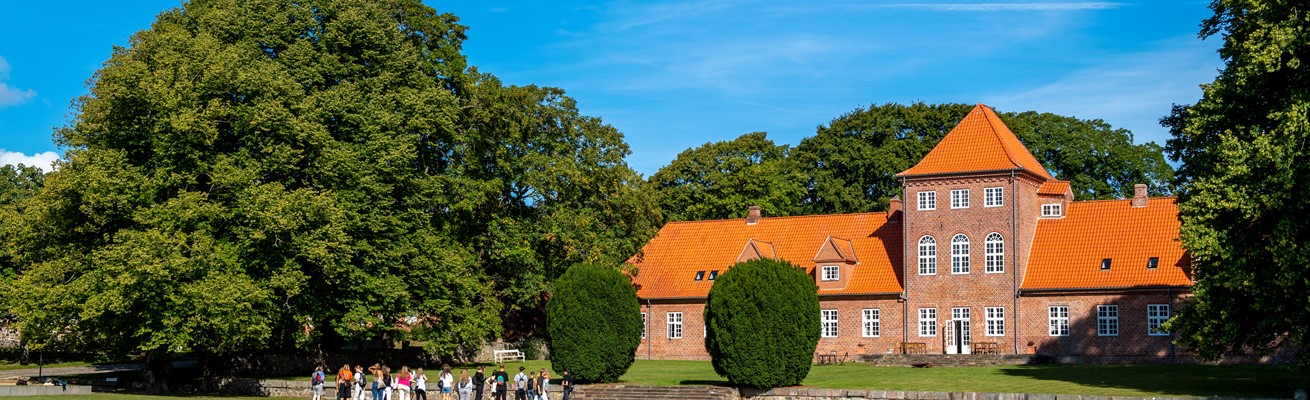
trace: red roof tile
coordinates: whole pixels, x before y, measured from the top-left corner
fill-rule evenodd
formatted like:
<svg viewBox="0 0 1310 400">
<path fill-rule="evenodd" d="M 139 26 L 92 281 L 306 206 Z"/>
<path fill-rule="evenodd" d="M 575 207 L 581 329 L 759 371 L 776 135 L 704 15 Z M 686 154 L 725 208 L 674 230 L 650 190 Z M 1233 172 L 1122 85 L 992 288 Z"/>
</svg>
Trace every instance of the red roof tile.
<svg viewBox="0 0 1310 400">
<path fill-rule="evenodd" d="M 916 165 L 901 173 L 897 176 L 910 176 L 989 171 L 1025 170 L 1044 178 L 1051 179 L 1052 177 L 1010 130 L 990 108 L 980 103 L 954 128 Z"/>
<path fill-rule="evenodd" d="M 1193 282 L 1185 271 L 1186 258 L 1178 240 L 1180 223 L 1177 217 L 1178 211 L 1174 197 L 1152 198 L 1148 207 L 1132 208 L 1129 200 L 1083 201 L 1071 203 L 1064 218 L 1039 219 L 1026 273 L 1021 290 L 1116 288 L 1173 286 L 1191 286 Z M 1147 269 L 1148 260 L 1153 257 L 1158 258 L 1157 268 Z M 1102 259 L 1111 259 L 1110 270 L 1101 270 Z"/>
<path fill-rule="evenodd" d="M 845 214 L 763 218 L 755 225 L 748 225 L 741 219 L 676 222 L 666 224 L 643 249 L 641 255 L 628 261 L 639 269 L 634 278 L 640 298 L 704 298 L 708 293 L 713 281 L 694 281 L 696 271 L 726 271 L 737 261 L 749 241 L 754 241 L 756 248 L 766 247 L 763 242 L 770 242 L 779 259 L 791 262 L 813 273 L 814 259 L 829 237 L 850 239 L 833 241 L 841 252 L 852 252 L 850 256 L 859 259 L 849 285 L 835 294 L 893 293 L 902 291 L 898 276 L 901 254 L 901 230 L 899 224 L 888 222 L 887 213 Z"/>
<path fill-rule="evenodd" d="M 1039 187 L 1038 194 L 1043 195 L 1057 195 L 1055 196 L 1065 195 L 1070 189 L 1069 181 L 1056 180 L 1052 179 L 1045 182 Z"/>
</svg>

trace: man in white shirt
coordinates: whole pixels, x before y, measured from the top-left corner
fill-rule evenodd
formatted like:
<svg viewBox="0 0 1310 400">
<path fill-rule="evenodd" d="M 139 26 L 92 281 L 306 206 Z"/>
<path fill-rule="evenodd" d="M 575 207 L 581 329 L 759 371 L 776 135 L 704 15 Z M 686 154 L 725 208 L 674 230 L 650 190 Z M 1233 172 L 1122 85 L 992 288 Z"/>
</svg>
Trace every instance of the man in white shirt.
<svg viewBox="0 0 1310 400">
<path fill-rule="evenodd" d="M 515 400 L 526 400 L 526 391 L 525 393 L 528 378 L 524 371 L 525 367 L 520 365 L 518 374 L 514 377 L 515 385 Z"/>
</svg>

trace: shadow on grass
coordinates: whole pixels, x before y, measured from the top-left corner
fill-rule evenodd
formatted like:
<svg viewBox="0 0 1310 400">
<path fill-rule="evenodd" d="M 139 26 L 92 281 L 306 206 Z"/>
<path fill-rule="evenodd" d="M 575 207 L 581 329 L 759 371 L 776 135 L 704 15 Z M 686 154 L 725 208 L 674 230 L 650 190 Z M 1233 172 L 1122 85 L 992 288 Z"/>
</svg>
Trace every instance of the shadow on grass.
<svg viewBox="0 0 1310 400">
<path fill-rule="evenodd" d="M 1249 397 L 1290 398 L 1298 387 L 1305 387 L 1310 380 L 1304 373 L 1291 366 L 1226 365 L 1067 365 L 1063 366 L 1028 366 L 1003 369 L 1004 374 L 1039 380 L 1059 381 L 1097 387 L 1130 389 L 1178 396 L 1213 397 Z"/>
</svg>

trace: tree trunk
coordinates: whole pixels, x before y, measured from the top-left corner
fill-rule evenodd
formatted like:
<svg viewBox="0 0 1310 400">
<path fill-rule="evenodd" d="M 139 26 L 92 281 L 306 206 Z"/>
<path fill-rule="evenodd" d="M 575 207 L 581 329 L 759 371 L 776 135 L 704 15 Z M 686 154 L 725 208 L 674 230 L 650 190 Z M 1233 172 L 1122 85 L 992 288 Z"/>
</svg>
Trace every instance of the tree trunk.
<svg viewBox="0 0 1310 400">
<path fill-rule="evenodd" d="M 146 389 L 148 393 L 155 394 L 162 394 L 169 393 L 168 377 L 172 367 L 171 356 L 167 351 L 147 351 L 143 372 L 146 383 Z"/>
</svg>

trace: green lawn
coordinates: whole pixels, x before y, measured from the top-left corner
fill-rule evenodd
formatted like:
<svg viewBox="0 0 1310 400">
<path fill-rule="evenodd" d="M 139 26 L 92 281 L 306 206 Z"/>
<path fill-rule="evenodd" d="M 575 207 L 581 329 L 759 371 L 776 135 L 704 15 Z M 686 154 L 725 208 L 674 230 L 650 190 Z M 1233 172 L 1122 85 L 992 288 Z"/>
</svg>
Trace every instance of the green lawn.
<svg viewBox="0 0 1310 400">
<path fill-rule="evenodd" d="M 23 400 L 67 400 L 71 399 L 82 400 L 259 400 L 282 399 L 290 399 L 292 398 L 260 397 L 225 397 L 203 396 L 159 396 L 131 394 L 93 393 L 94 394 L 74 396 L 72 397 L 66 395 L 50 396 L 24 396 L 19 398 Z"/>
<path fill-rule="evenodd" d="M 1310 386 L 1310 377 L 1290 366 L 1137 365 L 1131 366 L 1099 365 L 1056 365 L 952 368 L 873 367 L 861 364 L 848 363 L 844 365 L 813 366 L 803 386 L 840 389 L 857 389 L 1062 394 L 1081 394 L 1111 396 L 1185 396 L 1265 397 L 1290 398 L 1295 388 Z M 621 379 L 625 382 L 644 385 L 727 385 L 727 381 L 716 375 L 707 361 L 654 361 L 638 360 Z M 505 366 L 512 378 L 519 366 L 526 366 L 530 372 L 550 367 L 549 361 L 529 361 L 525 363 L 510 363 Z M 475 366 L 458 366 L 455 370 L 466 367 L 473 373 Z M 307 372 L 303 377 L 285 378 L 309 380 Z M 435 372 L 428 370 L 429 377 L 435 378 Z M 561 375 L 552 371 L 552 378 Z"/>
<path fill-rule="evenodd" d="M 14 362 L 0 362 L 0 370 L 32 369 L 38 369 L 38 364 L 34 363 L 25 365 Z M 58 363 L 54 363 L 44 364 L 44 368 L 64 367 L 87 366 L 92 364 L 88 362 L 62 362 Z"/>
</svg>

